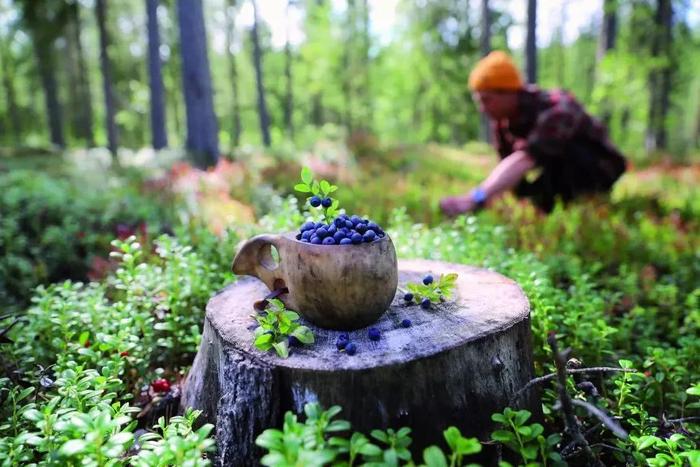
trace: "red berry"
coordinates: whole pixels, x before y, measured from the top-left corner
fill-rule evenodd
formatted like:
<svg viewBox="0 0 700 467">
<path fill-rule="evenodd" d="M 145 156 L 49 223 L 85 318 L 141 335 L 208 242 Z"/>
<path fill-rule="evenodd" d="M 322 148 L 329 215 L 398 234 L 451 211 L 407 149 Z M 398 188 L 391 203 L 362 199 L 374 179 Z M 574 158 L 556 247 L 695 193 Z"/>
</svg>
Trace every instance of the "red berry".
<svg viewBox="0 0 700 467">
<path fill-rule="evenodd" d="M 170 383 L 168 380 L 160 378 L 155 380 L 151 383 L 151 386 L 154 391 L 159 393 L 164 392 L 168 392 L 170 389 Z"/>
<path fill-rule="evenodd" d="M 129 354 L 129 352 L 127 351 L 122 351 L 121 353 L 120 351 L 120 356 L 123 357 L 127 357 Z"/>
</svg>

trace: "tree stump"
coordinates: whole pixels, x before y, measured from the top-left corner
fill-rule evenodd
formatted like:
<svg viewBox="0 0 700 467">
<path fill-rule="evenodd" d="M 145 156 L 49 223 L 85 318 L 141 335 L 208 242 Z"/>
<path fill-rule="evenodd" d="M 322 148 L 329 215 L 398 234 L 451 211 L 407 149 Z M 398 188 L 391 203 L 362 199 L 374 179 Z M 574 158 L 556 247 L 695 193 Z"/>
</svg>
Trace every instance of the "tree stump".
<svg viewBox="0 0 700 467">
<path fill-rule="evenodd" d="M 349 356 L 335 348 L 338 332 L 310 326 L 317 340 L 313 345 L 294 348 L 288 359 L 280 359 L 274 352 L 262 353 L 253 346 L 254 334 L 253 303 L 266 295 L 268 290 L 259 279 L 242 278 L 211 299 L 207 307 L 202 342 L 184 388 L 183 406 L 203 410 L 203 420 L 215 424 L 219 461 L 223 465 L 257 465 L 261 454 L 253 441 L 266 428 L 280 426 L 285 410 L 302 413 L 305 403 L 317 401 L 325 408 L 337 404 L 344 408 L 339 417 L 350 421 L 354 430 L 369 433 L 371 429 L 407 426 L 412 427 L 413 449 L 415 455 L 431 444 L 444 445 L 441 431 L 454 424 L 465 435 L 487 440 L 494 427 L 490 415 L 506 407 L 511 396 L 532 378 L 533 368 L 528 300 L 515 282 L 495 272 L 468 266 L 423 260 L 399 261 L 399 289 L 409 282 L 419 282 L 428 273 L 439 275 L 454 272 L 459 273 L 454 298 L 427 311 L 416 305 L 406 306 L 399 291 L 389 309 L 373 326 L 381 331 L 380 341 L 369 341 L 366 328 L 350 332 L 350 339 L 357 344 L 357 355 Z M 539 403 L 533 394 L 520 399 L 521 406 L 539 414 Z M 406 318 L 412 321 L 412 327 L 404 328 L 399 324 Z"/>
</svg>

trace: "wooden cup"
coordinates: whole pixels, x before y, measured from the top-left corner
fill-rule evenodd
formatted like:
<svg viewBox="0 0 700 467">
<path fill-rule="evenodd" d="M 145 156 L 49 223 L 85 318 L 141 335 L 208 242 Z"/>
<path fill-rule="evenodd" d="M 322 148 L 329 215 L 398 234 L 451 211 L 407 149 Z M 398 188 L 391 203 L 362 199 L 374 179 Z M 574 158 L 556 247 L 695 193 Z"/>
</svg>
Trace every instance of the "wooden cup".
<svg viewBox="0 0 700 467">
<path fill-rule="evenodd" d="M 374 242 L 349 245 L 316 245 L 295 240 L 294 232 L 282 235 L 266 234 L 257 236 L 245 242 L 236 255 L 231 268 L 235 274 L 256 276 L 272 291 L 285 287 L 289 290 L 279 297 L 289 309 L 296 311 L 309 321 L 320 327 L 339 330 L 350 330 L 364 327 L 377 321 L 391 303 L 396 293 L 398 281 L 397 260 L 394 246 L 388 235 Z M 272 257 L 271 245 L 278 251 L 279 263 Z"/>
</svg>

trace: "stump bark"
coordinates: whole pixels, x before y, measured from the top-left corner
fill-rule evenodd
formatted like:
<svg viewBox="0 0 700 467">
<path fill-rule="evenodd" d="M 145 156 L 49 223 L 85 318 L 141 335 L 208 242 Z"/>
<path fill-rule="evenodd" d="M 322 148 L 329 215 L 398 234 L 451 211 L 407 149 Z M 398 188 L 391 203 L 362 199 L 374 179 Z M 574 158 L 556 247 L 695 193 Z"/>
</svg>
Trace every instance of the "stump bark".
<svg viewBox="0 0 700 467">
<path fill-rule="evenodd" d="M 269 290 L 258 279 L 242 278 L 211 299 L 207 307 L 202 342 L 184 388 L 182 405 L 203 411 L 202 420 L 215 424 L 219 463 L 223 465 L 257 465 L 261 454 L 254 444 L 255 438 L 266 428 L 280 426 L 285 410 L 301 413 L 307 402 L 318 402 L 326 408 L 337 403 L 344 408 L 339 417 L 350 421 L 354 430 L 369 433 L 371 429 L 407 426 L 412 427 L 413 449 L 415 455 L 431 444 L 444 445 L 441 431 L 454 424 L 465 435 L 487 440 L 494 427 L 490 416 L 508 405 L 509 398 L 532 378 L 533 370 L 528 300 L 515 282 L 495 272 L 468 266 L 423 260 L 399 261 L 399 290 L 408 282 L 419 282 L 428 272 L 436 276 L 456 271 L 459 275 L 453 299 L 427 310 L 415 305 L 405 306 L 400 290 L 385 314 L 373 325 L 382 332 L 380 341 L 369 341 L 366 328 L 350 332 L 351 341 L 357 344 L 358 352 L 353 357 L 338 351 L 334 345 L 339 332 L 309 326 L 314 332 L 317 342 L 310 346 L 294 348 L 288 359 L 281 359 L 272 352 L 262 353 L 253 347 L 255 323 L 253 303 L 266 295 Z M 519 399 L 521 406 L 537 414 L 540 410 L 537 398 L 532 394 Z M 411 319 L 412 326 L 404 329 L 400 324 L 403 319 Z"/>
</svg>

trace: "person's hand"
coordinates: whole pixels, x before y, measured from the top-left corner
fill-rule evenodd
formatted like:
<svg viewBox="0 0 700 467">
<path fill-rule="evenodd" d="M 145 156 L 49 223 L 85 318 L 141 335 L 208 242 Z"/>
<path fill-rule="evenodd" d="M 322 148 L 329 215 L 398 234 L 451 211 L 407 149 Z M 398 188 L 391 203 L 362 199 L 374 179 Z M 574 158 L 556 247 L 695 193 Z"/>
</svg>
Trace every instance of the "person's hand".
<svg viewBox="0 0 700 467">
<path fill-rule="evenodd" d="M 454 217 L 460 214 L 472 211 L 477 207 L 475 202 L 470 194 L 454 196 L 442 198 L 440 204 L 440 208 L 447 216 Z"/>
</svg>

